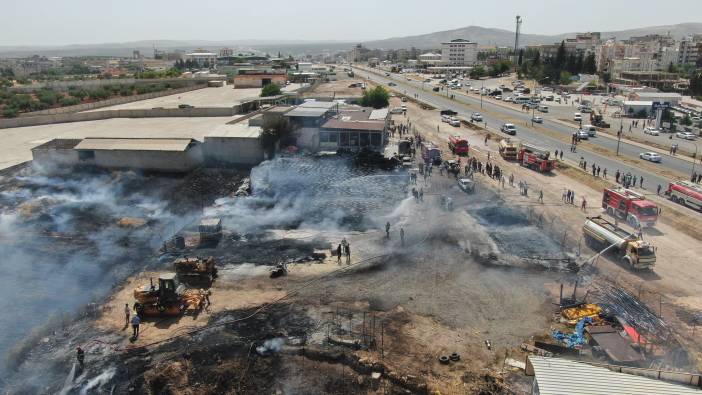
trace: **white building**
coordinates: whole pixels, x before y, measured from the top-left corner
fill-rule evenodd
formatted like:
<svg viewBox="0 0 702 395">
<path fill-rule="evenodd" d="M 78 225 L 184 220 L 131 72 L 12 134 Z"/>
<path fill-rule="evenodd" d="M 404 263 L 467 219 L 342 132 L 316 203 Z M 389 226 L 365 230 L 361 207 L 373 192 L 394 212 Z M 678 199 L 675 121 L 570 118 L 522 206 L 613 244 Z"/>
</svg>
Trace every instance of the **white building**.
<svg viewBox="0 0 702 395">
<path fill-rule="evenodd" d="M 420 59 L 418 59 L 421 64 L 428 65 L 435 65 L 440 63 L 442 59 L 442 55 L 440 54 L 430 52 L 428 53 L 422 54 L 417 57 Z"/>
<path fill-rule="evenodd" d="M 216 65 L 218 54 L 216 53 L 208 52 L 200 50 L 193 51 L 195 52 L 185 54 L 185 59 L 190 60 L 196 62 L 199 66 L 203 66 L 207 62 L 212 68 Z"/>
<path fill-rule="evenodd" d="M 462 39 L 455 39 L 448 42 L 442 43 L 442 57 L 441 61 L 443 65 L 452 66 L 472 66 L 477 62 L 478 48 L 477 43 Z"/>
</svg>

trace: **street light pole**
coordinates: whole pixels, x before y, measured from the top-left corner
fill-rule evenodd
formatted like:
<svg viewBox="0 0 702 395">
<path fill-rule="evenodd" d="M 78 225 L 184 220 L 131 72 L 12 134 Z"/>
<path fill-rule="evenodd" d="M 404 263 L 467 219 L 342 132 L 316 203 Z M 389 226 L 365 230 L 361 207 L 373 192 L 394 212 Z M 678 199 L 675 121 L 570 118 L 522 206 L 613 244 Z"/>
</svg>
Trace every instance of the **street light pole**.
<svg viewBox="0 0 702 395">
<path fill-rule="evenodd" d="M 481 81 L 480 99 L 480 104 L 481 110 L 483 107 L 483 97 L 484 81 Z"/>
<path fill-rule="evenodd" d="M 695 174 L 695 166 L 697 158 L 698 148 L 698 147 L 696 143 L 690 143 L 693 144 L 695 147 L 695 152 L 693 156 L 693 162 L 692 173 L 691 175 Z"/>
</svg>

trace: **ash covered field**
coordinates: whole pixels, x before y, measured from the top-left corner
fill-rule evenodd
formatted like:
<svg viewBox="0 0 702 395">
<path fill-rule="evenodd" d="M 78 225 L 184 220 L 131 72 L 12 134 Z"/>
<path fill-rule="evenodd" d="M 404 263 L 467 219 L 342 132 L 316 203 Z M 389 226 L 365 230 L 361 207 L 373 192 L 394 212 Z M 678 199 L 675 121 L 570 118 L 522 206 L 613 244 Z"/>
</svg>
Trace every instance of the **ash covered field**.
<svg viewBox="0 0 702 395">
<path fill-rule="evenodd" d="M 15 322 L 18 315 L 29 318 L 0 340 L 7 368 L 5 387 L 9 393 L 74 393 L 87 392 L 185 393 L 196 387 L 199 393 L 337 393 L 342 392 L 375 393 L 393 388 L 414 393 L 448 385 L 510 393 L 506 386 L 484 378 L 481 372 L 492 366 L 498 354 L 548 330 L 550 316 L 548 287 L 564 275 L 520 263 L 521 258 L 534 255 L 533 243 L 542 243 L 550 255 L 560 255 L 557 244 L 531 227 L 525 214 L 510 210 L 502 220 L 499 198 L 485 189 L 465 196 L 450 178 L 435 176 L 425 185 L 423 202 L 413 199 L 407 172 L 357 168 L 346 158 L 285 157 L 265 162 L 251 171 L 251 196 L 233 196 L 243 175 L 215 172 L 184 177 L 146 176 L 125 172 L 47 176 L 30 169 L 3 178 L 2 221 L 3 254 L 12 258 L 1 263 L 11 275 L 2 289 L 4 301 L 11 301 L 0 320 Z M 171 260 L 179 255 L 215 256 L 221 273 L 212 286 L 212 307 L 194 317 L 146 321 L 144 337 L 130 343 L 118 318 L 141 274 L 169 270 Z M 186 235 L 200 217 L 221 217 L 224 232 L 219 244 L 161 255 L 158 248 L 175 233 Z M 473 355 L 447 371 L 437 361 L 437 355 L 454 352 Z M 343 238 L 351 244 L 351 264 L 338 263 L 332 252 Z M 288 276 L 271 280 L 268 268 L 287 261 Z M 74 349 L 79 345 L 86 347 L 87 361 L 83 370 L 76 367 Z M 451 195 L 456 203 L 452 212 L 441 208 L 440 195 Z M 370 379 L 370 370 L 386 372 L 381 380 Z M 271 349 L 256 353 L 255 348 L 275 344 Z M 41 380 L 29 380 L 39 371 L 43 372 Z M 385 223 L 392 224 L 387 238 Z"/>
</svg>

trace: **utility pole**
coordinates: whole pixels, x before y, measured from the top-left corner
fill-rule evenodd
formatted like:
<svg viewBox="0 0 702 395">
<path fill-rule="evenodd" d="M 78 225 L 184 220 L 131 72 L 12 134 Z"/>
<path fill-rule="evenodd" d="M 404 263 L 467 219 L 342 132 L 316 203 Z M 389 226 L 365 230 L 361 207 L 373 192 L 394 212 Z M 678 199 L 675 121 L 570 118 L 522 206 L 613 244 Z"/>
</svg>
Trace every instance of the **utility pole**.
<svg viewBox="0 0 702 395">
<path fill-rule="evenodd" d="M 515 39 L 514 50 L 514 57 L 515 55 L 514 64 L 516 65 L 518 61 L 518 50 L 520 34 L 521 24 L 522 24 L 522 20 L 521 16 L 517 15 L 515 19 L 516 21 Z"/>
</svg>

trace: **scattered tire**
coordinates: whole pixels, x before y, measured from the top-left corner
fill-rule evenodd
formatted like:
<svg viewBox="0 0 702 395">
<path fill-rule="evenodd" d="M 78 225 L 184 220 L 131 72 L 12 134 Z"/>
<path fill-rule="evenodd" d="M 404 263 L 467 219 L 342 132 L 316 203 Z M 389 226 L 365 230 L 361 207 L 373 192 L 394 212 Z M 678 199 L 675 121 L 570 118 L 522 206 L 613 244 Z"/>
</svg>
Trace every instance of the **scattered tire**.
<svg viewBox="0 0 702 395">
<path fill-rule="evenodd" d="M 443 355 L 439 357 L 439 362 L 442 364 L 449 364 L 450 360 L 449 356 Z"/>
<path fill-rule="evenodd" d="M 451 354 L 449 358 L 450 358 L 451 361 L 459 361 L 461 357 L 459 353 L 455 352 Z"/>
</svg>

